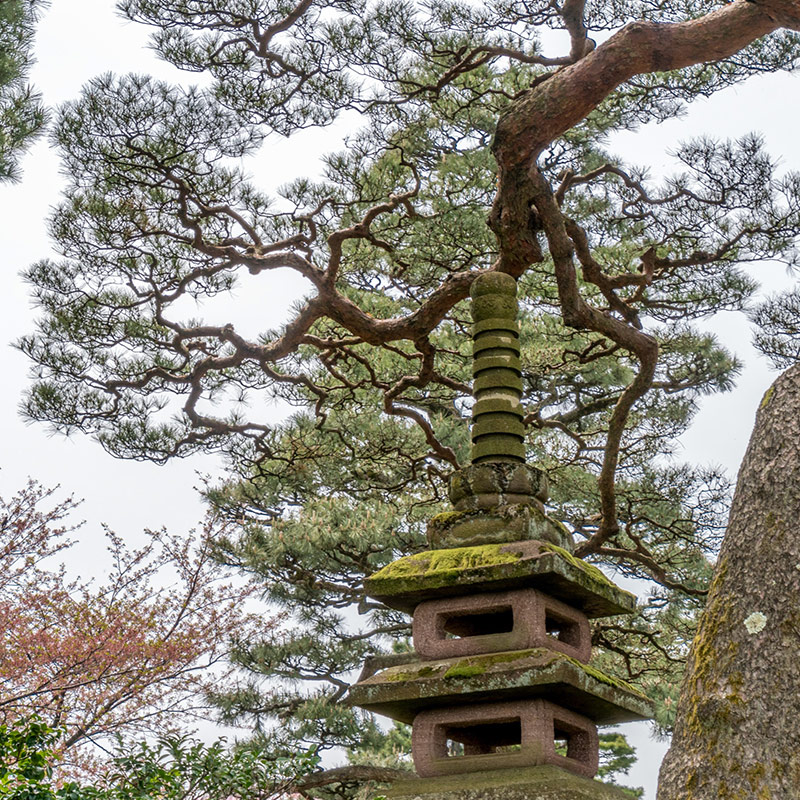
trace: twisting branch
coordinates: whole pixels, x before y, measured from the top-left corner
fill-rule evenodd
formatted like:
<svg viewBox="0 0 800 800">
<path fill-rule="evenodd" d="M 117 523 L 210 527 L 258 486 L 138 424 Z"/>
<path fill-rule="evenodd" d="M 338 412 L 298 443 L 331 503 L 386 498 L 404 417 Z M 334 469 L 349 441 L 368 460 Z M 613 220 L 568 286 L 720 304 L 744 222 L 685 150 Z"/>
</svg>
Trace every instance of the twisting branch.
<svg viewBox="0 0 800 800">
<path fill-rule="evenodd" d="M 575 63 L 556 72 L 519 97 L 500 118 L 493 146 L 499 169 L 499 184 L 489 221 L 501 244 L 497 268 L 515 275 L 544 258 L 536 238 L 539 230 L 544 231 L 552 258 L 563 320 L 567 326 L 599 332 L 635 356 L 641 364 L 637 375 L 618 400 L 611 415 L 605 452 L 599 479 L 602 519 L 596 533 L 578 547 L 577 554 L 583 556 L 596 551 L 618 528 L 614 482 L 621 441 L 632 405 L 647 392 L 654 378 L 659 346 L 654 338 L 637 329 L 639 324 L 635 311 L 620 300 L 611 283 L 594 260 L 583 231 L 562 214 L 560 204 L 572 178 L 568 174 L 555 193 L 535 162 L 543 149 L 587 115 L 622 82 L 640 73 L 670 70 L 727 57 L 763 35 L 783 26 L 798 29 L 798 4 L 784 0 L 765 3 L 735 2 L 695 20 L 672 24 L 633 22 Z M 574 264 L 576 251 L 587 279 L 596 284 L 609 304 L 610 313 L 591 307 L 581 295 Z M 570 32 L 574 49 L 586 34 L 582 21 L 582 2 L 566 0 L 561 15 Z M 651 279 L 653 260 L 647 253 L 642 282 Z"/>
<path fill-rule="evenodd" d="M 311 774 L 296 784 L 294 788 L 302 793 L 314 788 L 318 788 L 335 784 L 356 784 L 370 781 L 381 782 L 391 782 L 411 775 L 408 771 L 394 768 L 359 765 L 352 765 L 330 769 Z"/>
<path fill-rule="evenodd" d="M 635 355 L 640 363 L 640 368 L 633 382 L 623 391 L 611 415 L 603 463 L 598 481 L 601 503 L 602 521 L 596 534 L 577 548 L 576 553 L 581 556 L 591 553 L 618 530 L 615 484 L 615 477 L 620 445 L 630 411 L 634 403 L 646 393 L 654 377 L 658 356 L 658 343 L 653 337 L 620 320 L 589 305 L 581 295 L 573 259 L 574 244 L 567 231 L 567 223 L 559 208 L 552 190 L 545 178 L 537 171 L 531 170 L 530 191 L 550 247 L 564 322 L 570 327 L 592 330 L 602 334 Z"/>
<path fill-rule="evenodd" d="M 594 41 L 588 38 L 588 32 L 584 22 L 585 0 L 564 0 L 560 13 L 571 39 L 570 59 L 572 63 L 576 62 L 594 49 L 595 45 Z"/>
<path fill-rule="evenodd" d="M 582 120 L 620 84 L 639 74 L 674 70 L 731 56 L 757 39 L 781 27 L 800 30 L 800 10 L 793 0 L 765 0 L 757 4 L 738 0 L 697 19 L 673 24 L 654 23 L 642 21 L 630 23 L 593 51 L 575 63 L 556 72 L 516 101 L 500 118 L 494 147 L 502 171 L 516 165 L 529 166 L 548 144 Z"/>
</svg>

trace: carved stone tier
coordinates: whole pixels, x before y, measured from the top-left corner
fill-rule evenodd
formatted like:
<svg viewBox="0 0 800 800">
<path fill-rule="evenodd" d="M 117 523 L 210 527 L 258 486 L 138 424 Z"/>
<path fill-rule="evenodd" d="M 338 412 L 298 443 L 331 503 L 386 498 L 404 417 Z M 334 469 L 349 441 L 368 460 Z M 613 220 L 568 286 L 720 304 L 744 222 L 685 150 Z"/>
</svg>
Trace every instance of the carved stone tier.
<svg viewBox="0 0 800 800">
<path fill-rule="evenodd" d="M 367 595 L 393 608 L 412 614 L 419 603 L 437 598 L 451 597 L 522 588 L 534 588 L 564 602 L 586 614 L 590 618 L 632 613 L 636 608 L 636 596 L 615 586 L 601 571 L 552 544 L 533 541 L 426 551 L 402 558 L 388 565 L 365 580 L 364 585 Z"/>
<path fill-rule="evenodd" d="M 546 515 L 541 504 L 537 503 L 503 505 L 473 510 L 443 512 L 431 518 L 427 527 L 427 537 L 432 549 L 438 549 L 533 540 L 549 542 L 570 551 L 574 548 L 570 532 L 562 524 Z"/>
<path fill-rule="evenodd" d="M 503 462 L 487 462 L 465 466 L 451 474 L 449 485 L 449 498 L 457 511 L 476 510 L 482 508 L 493 508 L 498 505 L 531 504 L 539 506 L 548 499 L 548 484 L 546 476 L 541 470 L 526 464 Z"/>
<path fill-rule="evenodd" d="M 449 497 L 456 510 L 433 516 L 426 530 L 431 550 L 396 560 L 364 581 L 365 594 L 387 605 L 413 615 L 414 653 L 370 657 L 358 682 L 350 688 L 346 703 L 413 725 L 411 750 L 420 779 L 396 784 L 389 796 L 437 800 L 619 800 L 617 790 L 592 780 L 598 768 L 598 725 L 648 719 L 652 712 L 650 700 L 637 689 L 592 667 L 589 618 L 631 613 L 636 609 L 636 597 L 614 585 L 601 571 L 574 556 L 571 531 L 544 511 L 549 489 L 543 471 L 527 465 L 515 279 L 493 271 L 478 277 L 472 285 L 473 353 L 472 464 L 451 475 Z"/>
<path fill-rule="evenodd" d="M 652 706 L 647 697 L 626 682 L 607 676 L 590 666 L 550 649 L 534 649 L 410 663 L 389 668 L 362 680 L 350 688 L 347 702 L 402 722 L 411 723 L 419 712 L 435 708 L 461 707 L 466 704 L 535 699 L 557 700 L 559 705 L 601 725 L 646 719 L 652 716 Z"/>
<path fill-rule="evenodd" d="M 577 775 L 555 766 L 524 767 L 424 778 L 413 777 L 397 781 L 385 793 L 389 800 L 629 800 L 630 796 L 619 788 Z"/>
<path fill-rule="evenodd" d="M 520 589 L 509 591 L 470 595 L 426 601 L 418 605 L 413 615 L 413 637 L 414 649 L 423 660 L 427 660 L 542 647 L 556 650 L 585 663 L 589 662 L 591 655 L 591 633 L 587 616 L 572 607 L 534 589 Z"/>
<path fill-rule="evenodd" d="M 598 736 L 596 726 L 588 719 L 544 700 L 517 700 L 512 702 L 473 704 L 453 708 L 428 710 L 418 714 L 414 721 L 412 744 L 416 770 L 421 777 L 552 764 L 588 778 L 594 777 L 598 769 Z M 564 744 L 565 753 L 557 752 L 556 741 Z"/>
</svg>

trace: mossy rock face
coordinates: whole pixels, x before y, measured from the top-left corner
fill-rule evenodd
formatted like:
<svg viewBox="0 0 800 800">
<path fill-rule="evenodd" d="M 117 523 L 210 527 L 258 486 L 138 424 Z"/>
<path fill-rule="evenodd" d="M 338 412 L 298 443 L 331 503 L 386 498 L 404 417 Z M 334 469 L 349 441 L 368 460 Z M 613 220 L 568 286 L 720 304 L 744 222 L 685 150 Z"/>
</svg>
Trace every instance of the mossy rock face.
<svg viewBox="0 0 800 800">
<path fill-rule="evenodd" d="M 543 698 L 583 715 L 600 725 L 646 719 L 651 716 L 652 706 L 647 697 L 630 685 L 561 653 L 543 648 L 531 649 L 412 663 L 388 668 L 350 687 L 347 702 L 403 722 L 411 722 L 419 711 L 438 707 L 459 706 L 465 703 L 474 703 Z"/>
<path fill-rule="evenodd" d="M 554 766 L 532 767 L 471 773 L 467 775 L 458 775 L 427 778 L 412 778 L 396 781 L 385 794 L 391 800 L 629 800 L 629 796 L 616 787 L 579 776 Z"/>
<path fill-rule="evenodd" d="M 618 588 L 597 568 L 573 556 L 564 549 L 546 542 L 522 541 L 514 543 L 431 550 L 402 558 L 388 565 L 365 580 L 364 589 L 369 596 L 393 608 L 411 613 L 419 602 L 435 598 L 522 588 L 535 588 L 581 610 L 591 618 L 631 613 L 637 608 L 635 595 Z"/>
<path fill-rule="evenodd" d="M 573 548 L 572 537 L 566 528 L 545 514 L 540 504 L 519 503 L 478 509 L 442 513 L 432 517 L 428 524 L 427 537 L 432 548 L 465 547 L 527 540 L 546 541 L 568 550 Z"/>
<path fill-rule="evenodd" d="M 472 283 L 470 289 L 470 295 L 473 299 L 481 296 L 497 294 L 508 295 L 516 297 L 517 291 L 517 283 L 515 278 L 509 274 L 492 271 L 478 276 Z"/>
<path fill-rule="evenodd" d="M 472 299 L 472 317 L 474 322 L 478 322 L 489 319 L 498 318 L 503 318 L 515 320 L 518 312 L 518 304 L 515 296 L 495 293 L 478 296 Z"/>
</svg>

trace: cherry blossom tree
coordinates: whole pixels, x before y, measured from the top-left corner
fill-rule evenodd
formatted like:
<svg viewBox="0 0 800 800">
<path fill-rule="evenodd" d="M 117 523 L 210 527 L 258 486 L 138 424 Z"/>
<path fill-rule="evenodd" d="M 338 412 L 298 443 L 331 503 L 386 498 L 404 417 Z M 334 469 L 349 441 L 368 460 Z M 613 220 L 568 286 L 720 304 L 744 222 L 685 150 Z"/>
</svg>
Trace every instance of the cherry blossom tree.
<svg viewBox="0 0 800 800">
<path fill-rule="evenodd" d="M 35 714 L 62 734 L 57 746 L 68 770 L 91 771 L 104 741 L 117 736 L 160 734 L 185 728 L 196 717 L 210 714 L 206 692 L 213 685 L 218 688 L 232 672 L 225 659 L 233 636 L 253 634 L 257 620 L 244 609 L 253 588 L 242 581 L 230 582 L 226 571 L 212 558 L 211 536 L 216 526 L 208 521 L 198 537 L 149 530 L 147 544 L 131 549 L 112 531 L 105 532 L 110 565 L 107 575 L 97 581 L 70 579 L 64 567 L 51 567 L 54 557 L 72 545 L 68 517 L 77 505 L 72 498 L 55 503 L 54 492 L 32 482 L 10 500 L 0 499 L 0 723 Z"/>
</svg>

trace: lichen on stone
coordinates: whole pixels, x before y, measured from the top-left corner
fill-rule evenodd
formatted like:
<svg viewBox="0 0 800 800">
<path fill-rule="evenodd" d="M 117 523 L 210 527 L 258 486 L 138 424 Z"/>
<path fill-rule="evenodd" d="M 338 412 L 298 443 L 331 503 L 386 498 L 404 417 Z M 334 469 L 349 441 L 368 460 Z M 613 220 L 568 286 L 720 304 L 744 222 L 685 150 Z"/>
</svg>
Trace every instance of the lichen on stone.
<svg viewBox="0 0 800 800">
<path fill-rule="evenodd" d="M 449 667 L 442 677 L 446 679 L 467 678 L 485 674 L 492 666 L 519 661 L 534 657 L 547 657 L 553 665 L 560 660 L 566 661 L 580 669 L 588 677 L 617 689 L 637 695 L 643 699 L 647 699 L 643 692 L 624 680 L 611 676 L 592 666 L 562 653 L 541 648 L 523 650 L 473 656 L 461 659 Z"/>
<path fill-rule="evenodd" d="M 390 682 L 411 681 L 421 678 L 434 676 L 442 669 L 428 665 L 424 665 L 415 670 L 387 671 L 386 678 Z"/>
<path fill-rule="evenodd" d="M 626 681 L 622 679 L 611 676 L 588 664 L 585 664 L 565 654 L 560 654 L 561 657 L 569 661 L 582 669 L 585 674 L 598 681 L 608 685 L 640 696 L 645 699 L 649 699 L 641 690 Z"/>
<path fill-rule="evenodd" d="M 757 611 L 752 613 L 744 620 L 744 624 L 749 634 L 754 635 L 762 631 L 766 627 L 767 617 L 762 612 Z"/>
</svg>

